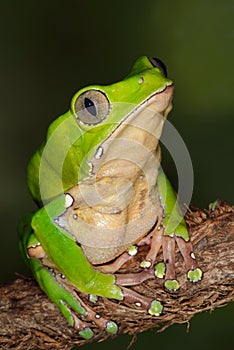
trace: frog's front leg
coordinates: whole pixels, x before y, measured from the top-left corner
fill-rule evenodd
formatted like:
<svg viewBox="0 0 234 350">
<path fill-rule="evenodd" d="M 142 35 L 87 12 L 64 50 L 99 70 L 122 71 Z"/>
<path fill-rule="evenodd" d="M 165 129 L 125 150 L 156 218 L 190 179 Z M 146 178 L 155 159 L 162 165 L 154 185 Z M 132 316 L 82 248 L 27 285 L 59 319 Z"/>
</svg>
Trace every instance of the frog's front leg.
<svg viewBox="0 0 234 350">
<path fill-rule="evenodd" d="M 153 265 L 160 248 L 162 247 L 164 260 L 164 264 L 160 263 L 155 266 L 155 272 L 156 276 L 161 278 L 165 277 L 165 287 L 173 292 L 179 288 L 179 284 L 176 279 L 175 266 L 175 246 L 177 244 L 185 262 L 188 280 L 192 282 L 198 282 L 202 277 L 202 272 L 197 263 L 189 237 L 189 235 L 185 221 L 182 215 L 173 189 L 170 183 L 164 174 L 160 171 L 158 176 L 157 183 L 158 192 L 160 203 L 160 208 L 158 218 L 158 222 L 153 232 L 151 247 L 145 259 L 141 264 L 141 266 L 146 268 Z"/>
<path fill-rule="evenodd" d="M 73 326 L 79 329 L 80 333 L 83 337 L 91 337 L 91 332 L 86 322 L 91 321 L 107 333 L 116 334 L 118 329 L 117 325 L 113 322 L 97 315 L 92 308 L 84 302 L 83 297 L 90 296 L 90 302 L 95 301 L 93 296 L 97 296 L 119 300 L 144 309 L 150 314 L 157 316 L 162 312 L 162 307 L 161 303 L 151 298 L 143 296 L 128 288 L 124 287 L 126 285 L 132 285 L 132 279 L 123 281 L 114 274 L 102 273 L 90 264 L 84 254 L 81 248 L 73 238 L 63 229 L 56 224 L 57 217 L 64 211 L 66 204 L 66 196 L 63 195 L 41 209 L 33 216 L 31 226 L 32 224 L 34 239 L 28 250 L 28 244 L 24 243 L 25 255 L 31 256 L 29 261 L 37 265 L 31 266 L 33 270 L 36 278 L 42 288 L 47 294 L 59 307 L 63 314 Z M 150 271 L 143 271 L 142 276 L 138 279 L 138 283 L 145 279 L 153 277 Z M 73 308 L 74 300 L 78 304 L 77 308 Z M 38 267 L 39 274 L 35 272 Z"/>
<path fill-rule="evenodd" d="M 94 334 L 87 321 L 92 321 L 100 328 L 111 334 L 115 334 L 118 328 L 115 323 L 98 315 L 89 307 L 82 300 L 75 291 L 73 287 L 61 273 L 57 269 L 53 262 L 48 257 L 32 229 L 31 223 L 33 215 L 29 214 L 19 223 L 19 232 L 21 237 L 20 244 L 20 249 L 23 256 L 27 263 L 30 267 L 37 281 L 41 288 L 48 296 L 59 308 L 62 314 L 67 320 L 71 326 L 78 330 L 82 338 L 88 339 L 92 338 Z"/>
</svg>

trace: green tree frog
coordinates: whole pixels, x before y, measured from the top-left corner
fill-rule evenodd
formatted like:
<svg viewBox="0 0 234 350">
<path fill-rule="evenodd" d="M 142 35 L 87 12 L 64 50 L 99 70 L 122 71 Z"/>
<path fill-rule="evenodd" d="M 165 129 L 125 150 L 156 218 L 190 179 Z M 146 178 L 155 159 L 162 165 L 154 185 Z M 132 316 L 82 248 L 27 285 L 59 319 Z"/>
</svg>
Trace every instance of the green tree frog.
<svg viewBox="0 0 234 350">
<path fill-rule="evenodd" d="M 143 56 L 137 60 L 128 76 L 119 82 L 106 86 L 93 85 L 82 89 L 73 97 L 69 111 L 54 121 L 49 127 L 45 141 L 33 156 L 28 165 L 28 184 L 32 195 L 40 208 L 37 212 L 26 216 L 20 225 L 20 248 L 36 279 L 43 290 L 58 307 L 69 323 L 77 329 L 82 337 L 88 339 L 95 335 L 88 321 L 92 321 L 96 326 L 110 334 L 116 334 L 118 330 L 117 324 L 103 315 L 96 314 L 91 305 L 100 297 L 108 298 L 130 304 L 136 308 L 141 308 L 154 317 L 163 313 L 163 307 L 159 301 L 137 293 L 130 287 L 150 278 L 165 278 L 165 289 L 175 292 L 179 287 L 175 272 L 175 249 L 176 243 L 185 261 L 188 280 L 195 283 L 201 279 L 202 273 L 196 262 L 186 225 L 177 202 L 173 189 L 160 167 L 160 150 L 159 141 L 164 122 L 172 106 L 173 84 L 167 77 L 166 67 L 160 60 Z M 120 273 L 121 266 L 136 256 L 141 245 L 148 245 L 148 251 L 139 267 L 139 272 Z M 163 251 L 164 262 L 156 262 L 159 250 Z"/>
</svg>

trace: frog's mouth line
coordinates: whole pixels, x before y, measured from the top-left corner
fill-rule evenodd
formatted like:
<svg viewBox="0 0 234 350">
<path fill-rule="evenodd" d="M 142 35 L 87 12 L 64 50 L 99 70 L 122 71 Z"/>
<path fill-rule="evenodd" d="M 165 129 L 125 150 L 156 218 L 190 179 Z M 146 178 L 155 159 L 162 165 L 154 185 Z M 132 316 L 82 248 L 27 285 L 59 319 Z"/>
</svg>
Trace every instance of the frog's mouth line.
<svg viewBox="0 0 234 350">
<path fill-rule="evenodd" d="M 130 118 L 138 112 L 140 111 L 154 102 L 154 99 L 158 96 L 162 94 L 168 93 L 168 95 L 171 95 L 170 98 L 169 103 L 168 101 L 167 106 L 170 106 L 172 98 L 172 94 L 173 92 L 174 86 L 172 82 L 171 84 L 166 86 L 166 87 L 161 90 L 156 92 L 151 95 L 139 105 L 127 115 L 123 121 L 129 120 L 127 119 Z M 162 111 L 165 112 L 165 111 L 166 110 Z M 115 128 L 114 132 L 116 130 Z"/>
<path fill-rule="evenodd" d="M 101 159 L 104 154 L 107 150 L 105 146 L 111 140 L 116 139 L 122 130 L 128 125 L 134 125 L 133 121 L 135 120 L 140 113 L 150 107 L 154 102 L 157 103 L 157 109 L 151 109 L 151 113 L 161 117 L 164 121 L 172 108 L 172 102 L 171 104 L 173 93 L 174 85 L 172 83 L 161 90 L 154 93 L 145 100 L 126 115 L 121 124 L 118 124 L 114 130 L 108 136 L 97 148 L 94 155 L 89 162 L 91 169 L 90 175 L 94 175 L 96 171 L 95 167 L 100 165 Z M 139 125 L 140 128 L 146 129 L 149 133 L 154 131 L 150 130 L 148 125 Z"/>
</svg>

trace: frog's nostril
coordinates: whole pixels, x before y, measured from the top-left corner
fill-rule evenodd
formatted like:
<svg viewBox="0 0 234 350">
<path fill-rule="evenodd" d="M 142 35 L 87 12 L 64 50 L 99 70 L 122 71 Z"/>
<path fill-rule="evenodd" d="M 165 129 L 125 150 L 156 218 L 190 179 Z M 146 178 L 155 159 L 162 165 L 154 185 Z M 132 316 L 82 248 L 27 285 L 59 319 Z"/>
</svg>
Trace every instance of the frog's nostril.
<svg viewBox="0 0 234 350">
<path fill-rule="evenodd" d="M 160 59 L 153 57 L 148 57 L 149 60 L 153 67 L 159 68 L 164 76 L 167 77 L 167 70 L 166 66 Z"/>
</svg>

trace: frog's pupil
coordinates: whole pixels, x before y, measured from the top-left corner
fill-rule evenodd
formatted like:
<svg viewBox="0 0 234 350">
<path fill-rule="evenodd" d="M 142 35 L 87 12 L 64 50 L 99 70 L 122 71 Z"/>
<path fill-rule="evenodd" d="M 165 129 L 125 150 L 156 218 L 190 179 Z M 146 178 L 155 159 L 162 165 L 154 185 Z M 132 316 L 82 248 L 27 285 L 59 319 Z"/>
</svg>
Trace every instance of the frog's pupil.
<svg viewBox="0 0 234 350">
<path fill-rule="evenodd" d="M 90 114 L 96 117 L 97 112 L 96 109 L 95 105 L 94 105 L 93 101 L 86 97 L 84 100 L 84 103 L 85 107 Z"/>
</svg>

